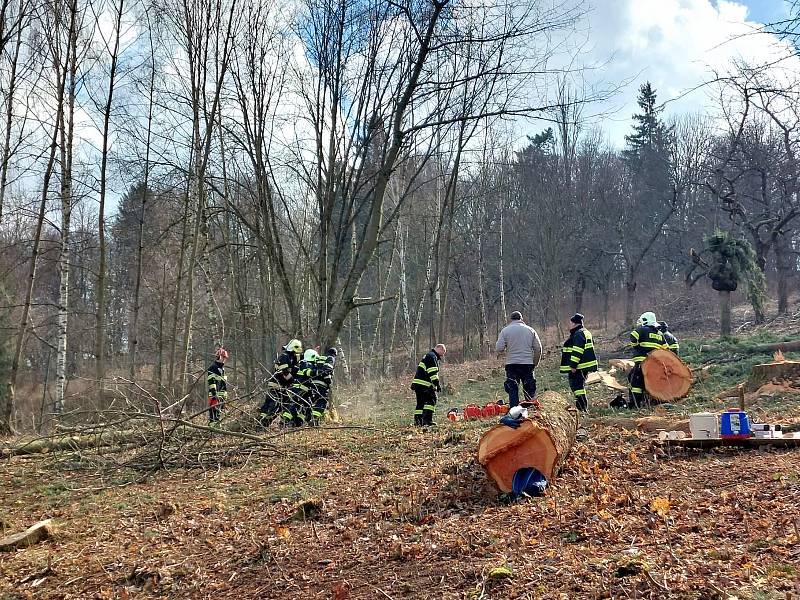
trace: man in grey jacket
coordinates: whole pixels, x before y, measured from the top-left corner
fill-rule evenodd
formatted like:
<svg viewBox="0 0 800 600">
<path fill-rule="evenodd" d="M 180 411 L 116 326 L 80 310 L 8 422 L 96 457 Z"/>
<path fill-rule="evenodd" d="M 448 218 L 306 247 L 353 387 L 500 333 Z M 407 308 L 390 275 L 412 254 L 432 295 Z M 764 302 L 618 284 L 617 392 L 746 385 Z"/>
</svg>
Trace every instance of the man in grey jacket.
<svg viewBox="0 0 800 600">
<path fill-rule="evenodd" d="M 534 399 L 536 391 L 536 382 L 534 372 L 535 367 L 540 362 L 542 354 L 542 345 L 536 330 L 525 324 L 519 311 L 515 311 L 511 314 L 509 324 L 501 330 L 496 345 L 496 350 L 499 354 L 505 351 L 506 357 L 506 379 L 504 387 L 509 397 L 509 407 L 513 407 L 519 404 L 519 382 L 522 383 L 526 402 Z"/>
</svg>

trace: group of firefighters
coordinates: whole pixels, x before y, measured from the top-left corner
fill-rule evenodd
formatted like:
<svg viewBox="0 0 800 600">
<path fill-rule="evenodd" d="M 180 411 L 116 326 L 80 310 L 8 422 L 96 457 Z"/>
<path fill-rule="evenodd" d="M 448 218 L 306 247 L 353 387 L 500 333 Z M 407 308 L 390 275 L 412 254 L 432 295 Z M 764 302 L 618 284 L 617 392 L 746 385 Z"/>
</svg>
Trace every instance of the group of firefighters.
<svg viewBox="0 0 800 600">
<path fill-rule="evenodd" d="M 283 427 L 319 426 L 323 420 L 329 401 L 337 352 L 336 348 L 329 348 L 323 356 L 313 349 L 303 350 L 302 341 L 293 339 L 284 346 L 274 363 L 274 370 L 267 383 L 267 395 L 257 417 L 261 425 L 267 427 L 278 417 Z M 535 369 L 542 357 L 542 344 L 536 331 L 525 323 L 519 311 L 514 311 L 507 326 L 500 332 L 496 345 L 497 356 L 506 355 L 504 390 L 508 393 L 509 409 L 518 406 L 537 406 Z M 641 365 L 652 350 L 659 348 L 669 349 L 678 355 L 679 344 L 665 322 L 656 320 L 654 312 L 645 312 L 638 319 L 636 328 L 630 334 L 634 366 L 628 375 L 629 395 L 627 401 L 620 397 L 610 404 L 617 408 L 639 408 L 646 404 L 646 395 Z M 584 315 L 577 313 L 570 318 L 569 335 L 561 350 L 560 372 L 566 375 L 577 409 L 583 412 L 588 410 L 585 384 L 587 376 L 598 369 L 592 334 L 584 325 Z M 437 400 L 437 392 L 441 391 L 439 364 L 447 351 L 444 344 L 438 344 L 423 356 L 416 369 L 411 387 L 417 397 L 413 424 L 422 427 L 434 426 L 433 417 Z M 225 348 L 220 347 L 212 364 L 207 371 L 209 407 L 209 419 L 212 425 L 218 424 L 227 398 L 227 378 L 224 365 L 229 356 Z M 523 389 L 523 401 L 519 397 L 520 383 Z"/>
<path fill-rule="evenodd" d="M 504 353 L 506 358 L 504 388 L 508 396 L 509 409 L 519 405 L 525 407 L 539 405 L 535 398 L 536 394 L 535 369 L 542 357 L 542 344 L 536 331 L 525 323 L 519 311 L 514 311 L 507 326 L 500 332 L 495 348 L 499 356 Z M 669 330 L 666 322 L 657 321 L 654 312 L 645 312 L 639 317 L 636 328 L 630 335 L 634 366 L 629 375 L 629 398 L 612 401 L 611 407 L 638 409 L 646 404 L 644 381 L 641 365 L 649 353 L 656 348 L 669 349 L 678 355 L 679 345 L 676 338 Z M 591 333 L 584 325 L 585 316 L 576 312 L 569 320 L 569 336 L 562 346 L 560 372 L 566 375 L 568 384 L 573 394 L 577 410 L 585 413 L 588 409 L 585 384 L 587 376 L 598 369 L 598 362 Z M 432 420 L 437 400 L 436 393 L 441 390 L 439 374 L 439 362 L 446 352 L 444 344 L 439 344 L 424 355 L 417 368 L 410 388 L 416 393 L 416 406 L 414 414 L 414 424 L 422 427 L 435 425 Z M 523 401 L 519 397 L 520 384 L 523 389 Z"/>
<path fill-rule="evenodd" d="M 301 340 L 293 339 L 283 347 L 275 362 L 273 372 L 268 381 L 266 398 L 259 411 L 258 420 L 262 426 L 267 427 L 278 417 L 283 427 L 319 426 L 323 420 L 329 401 L 337 352 L 336 348 L 329 348 L 323 356 L 314 349 L 303 349 Z M 209 421 L 212 426 L 219 424 L 222 410 L 227 400 L 227 376 L 223 367 L 230 354 L 224 347 L 216 350 L 215 360 L 207 370 Z"/>
</svg>

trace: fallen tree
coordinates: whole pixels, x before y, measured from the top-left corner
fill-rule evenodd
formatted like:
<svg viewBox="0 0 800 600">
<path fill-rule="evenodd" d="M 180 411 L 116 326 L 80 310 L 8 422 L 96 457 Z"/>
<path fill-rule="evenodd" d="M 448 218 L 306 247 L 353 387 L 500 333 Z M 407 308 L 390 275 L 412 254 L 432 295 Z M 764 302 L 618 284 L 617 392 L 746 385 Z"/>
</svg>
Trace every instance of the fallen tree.
<svg viewBox="0 0 800 600">
<path fill-rule="evenodd" d="M 26 456 L 67 451 L 74 451 L 114 446 L 126 446 L 137 442 L 148 443 L 148 438 L 146 432 L 138 431 L 113 431 L 108 431 L 79 435 L 43 437 L 0 448 L 0 457 Z"/>
<path fill-rule="evenodd" d="M 191 441 L 198 441 L 203 444 L 212 436 L 219 438 L 227 437 L 250 442 L 265 446 L 274 447 L 264 437 L 235 430 L 240 428 L 236 422 L 232 422 L 230 430 L 198 424 L 185 419 L 144 413 L 129 414 L 128 429 L 109 428 L 67 435 L 57 435 L 38 438 L 0 447 L 0 457 L 48 455 L 59 452 L 75 452 L 87 450 L 128 450 L 148 446 L 159 447 L 159 451 L 170 445 L 181 446 Z M 138 421 L 158 421 L 161 427 L 144 426 L 140 429 L 129 428 Z M 209 434 L 201 439 L 191 440 L 192 432 L 196 434 L 203 432 Z"/>
<path fill-rule="evenodd" d="M 577 412 L 571 402 L 558 393 L 549 391 L 537 396 L 542 408 L 532 412 L 531 418 L 524 420 L 517 429 L 502 424 L 494 426 L 481 437 L 478 447 L 478 460 L 501 491 L 510 493 L 514 475 L 519 468 L 534 467 L 551 483 L 563 465 L 575 442 L 578 418 Z"/>
<path fill-rule="evenodd" d="M 760 354 L 758 353 L 770 354 L 776 352 L 800 351 L 800 341 L 785 341 L 773 343 L 748 346 L 737 346 L 734 351 L 738 354 Z M 716 350 L 716 347 L 705 343 L 698 348 L 701 353 Z"/>
</svg>

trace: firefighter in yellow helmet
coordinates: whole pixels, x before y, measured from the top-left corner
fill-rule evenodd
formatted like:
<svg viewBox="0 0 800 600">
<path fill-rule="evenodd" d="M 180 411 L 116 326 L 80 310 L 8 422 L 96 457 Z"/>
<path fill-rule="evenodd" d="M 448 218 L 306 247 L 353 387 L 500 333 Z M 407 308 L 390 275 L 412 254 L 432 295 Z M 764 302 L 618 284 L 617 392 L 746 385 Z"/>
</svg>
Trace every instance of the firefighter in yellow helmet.
<svg viewBox="0 0 800 600">
<path fill-rule="evenodd" d="M 656 316 L 653 312 L 644 312 L 637 321 L 637 328 L 630 335 L 630 344 L 633 349 L 633 357 L 634 367 L 630 372 L 628 377 L 629 383 L 629 397 L 628 408 L 641 408 L 645 403 L 645 382 L 641 365 L 652 350 L 660 348 L 668 348 L 658 327 Z"/>
<path fill-rule="evenodd" d="M 274 370 L 267 384 L 267 394 L 259 414 L 259 420 L 263 427 L 267 427 L 289 402 L 289 391 L 295 378 L 302 353 L 302 342 L 298 339 L 292 339 L 283 347 L 281 352 L 274 361 Z"/>
</svg>

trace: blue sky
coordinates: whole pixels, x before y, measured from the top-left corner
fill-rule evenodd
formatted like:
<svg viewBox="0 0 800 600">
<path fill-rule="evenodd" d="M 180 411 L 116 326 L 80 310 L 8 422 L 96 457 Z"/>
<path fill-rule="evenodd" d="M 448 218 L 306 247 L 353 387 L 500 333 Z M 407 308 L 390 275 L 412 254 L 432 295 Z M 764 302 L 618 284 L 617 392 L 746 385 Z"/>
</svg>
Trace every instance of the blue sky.
<svg viewBox="0 0 800 600">
<path fill-rule="evenodd" d="M 782 0 L 749 0 L 744 2 L 748 7 L 750 16 L 753 20 L 765 23 L 773 22 L 786 17 L 787 13 L 787 3 Z"/>
</svg>

